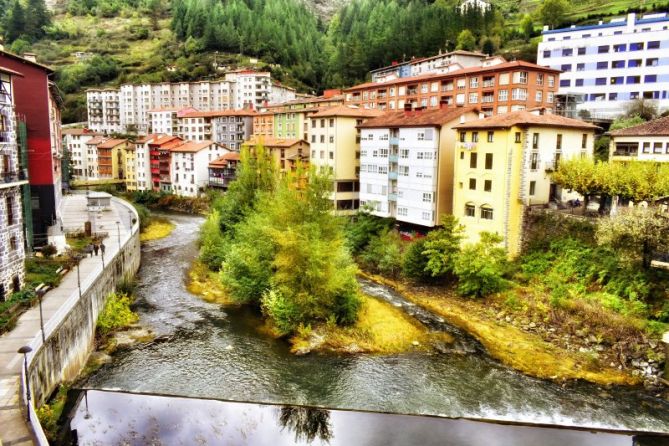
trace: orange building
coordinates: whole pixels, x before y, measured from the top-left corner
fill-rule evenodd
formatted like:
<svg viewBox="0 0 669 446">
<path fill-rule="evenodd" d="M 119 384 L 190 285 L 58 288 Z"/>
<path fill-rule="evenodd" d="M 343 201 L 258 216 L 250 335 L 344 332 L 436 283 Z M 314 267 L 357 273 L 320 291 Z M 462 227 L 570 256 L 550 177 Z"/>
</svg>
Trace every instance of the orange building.
<svg viewBox="0 0 669 446">
<path fill-rule="evenodd" d="M 480 108 L 486 116 L 539 107 L 551 110 L 555 107 L 555 97 L 559 84 L 559 70 L 546 67 L 523 61 L 506 62 L 500 56 L 486 60 L 481 67 L 462 68 L 454 65 L 452 71 L 440 74 L 428 74 L 410 77 L 401 77 L 385 82 L 369 82 L 344 90 L 345 103 L 378 110 L 401 110 L 407 108 L 439 108 L 441 104 L 449 107 L 464 106 L 474 106 Z"/>
<path fill-rule="evenodd" d="M 123 172 L 121 160 L 121 152 L 128 144 L 128 140 L 124 139 L 109 139 L 97 145 L 97 151 L 98 169 L 99 177 L 105 179 L 123 179 Z"/>
<path fill-rule="evenodd" d="M 254 137 L 273 137 L 274 133 L 274 112 L 262 112 L 254 115 L 253 120 L 253 129 L 252 133 Z"/>
</svg>

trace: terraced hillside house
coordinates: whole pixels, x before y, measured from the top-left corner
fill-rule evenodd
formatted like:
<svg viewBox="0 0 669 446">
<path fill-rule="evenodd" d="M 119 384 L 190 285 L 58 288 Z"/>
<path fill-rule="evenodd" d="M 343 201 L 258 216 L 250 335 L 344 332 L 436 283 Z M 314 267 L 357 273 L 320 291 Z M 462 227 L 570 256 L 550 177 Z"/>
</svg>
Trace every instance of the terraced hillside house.
<svg viewBox="0 0 669 446">
<path fill-rule="evenodd" d="M 409 105 L 413 108 L 426 108 L 437 109 L 445 105 L 451 108 L 469 106 L 479 107 L 486 116 L 539 107 L 554 108 L 559 79 L 559 70 L 521 61 L 506 62 L 502 57 L 494 57 L 485 60 L 481 66 L 463 68 L 457 64 L 449 67 L 447 73 L 437 74 L 432 73 L 409 77 L 402 77 L 384 82 L 370 82 L 355 86 L 344 90 L 346 104 L 380 110 L 402 110 Z"/>
<path fill-rule="evenodd" d="M 391 217 L 408 226 L 417 225 L 423 230 L 440 224 L 442 215 L 452 213 L 454 152 L 457 133 L 452 127 L 458 123 L 479 119 L 479 111 L 473 108 L 462 108 L 452 109 L 444 108 L 431 110 L 409 110 L 398 112 L 389 112 L 361 124 L 360 161 L 360 206 L 371 205 L 373 214 L 382 217 Z"/>
<path fill-rule="evenodd" d="M 400 62 L 393 62 L 391 65 L 370 71 L 371 80 L 378 83 L 390 81 L 402 78 L 428 74 L 443 74 L 453 70 L 454 66 L 461 68 L 465 68 L 481 66 L 488 56 L 482 53 L 459 50 L 443 53 L 428 57 L 412 58 L 411 60 Z"/>
<path fill-rule="evenodd" d="M 63 138 L 63 144 L 65 149 L 69 153 L 70 161 L 70 166 L 72 177 L 77 180 L 84 179 L 90 176 L 88 163 L 87 142 L 101 134 L 85 128 L 72 128 L 62 130 Z"/>
<path fill-rule="evenodd" d="M 562 71 L 559 83 L 559 93 L 565 104 L 564 112 L 574 117 L 580 112 L 598 118 L 612 118 L 621 114 L 630 102 L 637 99 L 655 100 L 661 111 L 669 109 L 669 17 L 668 13 L 647 14 L 642 16 L 632 13 L 625 17 L 613 19 L 607 23 L 600 22 L 596 25 L 578 26 L 551 30 L 545 27 L 538 48 L 537 60 L 540 65 L 546 65 Z"/>
<path fill-rule="evenodd" d="M 209 164 L 229 152 L 226 148 L 212 141 L 185 141 L 183 144 L 174 146 L 170 149 L 171 153 L 171 164 L 170 168 L 172 192 L 177 195 L 192 197 L 198 196 L 204 192 L 209 183 Z"/>
<path fill-rule="evenodd" d="M 240 154 L 237 152 L 230 152 L 209 163 L 209 187 L 215 188 L 219 188 L 223 190 L 227 190 L 231 182 L 235 180 L 236 176 L 236 172 L 240 162 Z"/>
<path fill-rule="evenodd" d="M 332 175 L 334 183 L 330 198 L 333 204 L 333 209 L 339 213 L 351 213 L 359 208 L 360 172 L 360 129 L 356 127 L 362 124 L 369 119 L 377 117 L 383 113 L 379 111 L 362 109 L 357 107 L 342 105 L 323 109 L 310 116 L 310 163 L 322 170 Z"/>
<path fill-rule="evenodd" d="M 233 151 L 239 151 L 243 142 L 251 137 L 253 129 L 253 120 L 257 112 L 248 108 L 239 110 L 226 110 L 203 112 L 194 111 L 183 114 L 178 118 L 179 124 L 179 129 L 178 134 L 183 140 L 198 141 L 204 141 L 211 140 Z"/>
<path fill-rule="evenodd" d="M 610 155 L 611 162 L 626 162 L 632 160 L 662 162 L 669 162 L 669 116 L 661 118 L 635 126 L 611 132 Z"/>
<path fill-rule="evenodd" d="M 28 245 L 41 246 L 49 242 L 49 232 L 60 228 L 61 221 L 62 179 L 61 161 L 63 157 L 60 109 L 60 95 L 52 80 L 54 72 L 50 68 L 36 62 L 34 54 L 25 54 L 21 57 L 0 50 L 0 66 L 22 74 L 13 78 L 13 91 L 16 116 L 25 122 L 30 190 L 30 211 L 32 215 L 32 233 L 34 241 Z"/>
<path fill-rule="evenodd" d="M 12 292 L 19 291 L 24 284 L 25 272 L 25 247 L 22 206 L 22 187 L 28 183 L 24 167 L 21 163 L 17 139 L 13 79 L 22 75 L 20 73 L 0 65 L 0 302 L 5 301 Z"/>
<path fill-rule="evenodd" d="M 550 175 L 555 169 L 560 160 L 576 157 L 592 157 L 595 131 L 597 127 L 589 123 L 552 114 L 542 109 L 533 111 L 520 111 L 455 125 L 455 129 L 459 132 L 454 173 L 453 214 L 465 228 L 466 242 L 477 242 L 482 231 L 496 233 L 504 238 L 504 246 L 512 258 L 520 252 L 522 228 L 525 210 L 532 206 L 546 206 L 551 200 L 562 201 L 578 198 L 577 194 L 563 190 L 552 182 Z"/>
</svg>

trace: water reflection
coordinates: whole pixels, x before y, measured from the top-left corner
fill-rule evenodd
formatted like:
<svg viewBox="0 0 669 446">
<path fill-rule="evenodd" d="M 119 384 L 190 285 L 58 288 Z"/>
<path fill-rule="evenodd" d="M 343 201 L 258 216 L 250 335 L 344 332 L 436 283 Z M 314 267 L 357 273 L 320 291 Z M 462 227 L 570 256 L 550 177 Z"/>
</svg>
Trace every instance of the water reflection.
<svg viewBox="0 0 669 446">
<path fill-rule="evenodd" d="M 317 438 L 324 442 L 329 443 L 332 436 L 332 429 L 330 423 L 330 416 L 329 411 L 317 408 L 289 406 L 280 409 L 279 421 L 283 432 L 284 427 L 295 432 L 295 441 L 311 443 Z"/>
</svg>

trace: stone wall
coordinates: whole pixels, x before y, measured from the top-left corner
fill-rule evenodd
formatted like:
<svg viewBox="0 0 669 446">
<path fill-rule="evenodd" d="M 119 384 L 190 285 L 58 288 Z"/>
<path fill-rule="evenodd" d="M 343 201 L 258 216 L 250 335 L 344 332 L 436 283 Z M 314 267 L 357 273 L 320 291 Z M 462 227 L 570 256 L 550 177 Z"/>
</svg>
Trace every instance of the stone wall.
<svg viewBox="0 0 669 446">
<path fill-rule="evenodd" d="M 30 362 L 30 384 L 36 406 L 42 405 L 61 382 L 74 380 L 85 366 L 87 359 L 94 347 L 94 341 L 97 318 L 104 307 L 108 295 L 116 289 L 117 284 L 126 279 L 131 279 L 140 267 L 140 245 L 138 224 L 134 224 L 132 234 L 118 254 L 110 260 L 107 266 L 84 291 L 82 283 L 82 295 L 49 335 L 44 345 L 36 351 Z"/>
<path fill-rule="evenodd" d="M 25 258 L 23 229 L 22 225 L 23 221 L 21 191 L 20 185 L 0 189 L 0 301 L 4 301 L 17 288 L 22 288 L 24 284 L 25 272 L 24 262 Z M 8 221 L 11 213 L 12 221 Z"/>
</svg>

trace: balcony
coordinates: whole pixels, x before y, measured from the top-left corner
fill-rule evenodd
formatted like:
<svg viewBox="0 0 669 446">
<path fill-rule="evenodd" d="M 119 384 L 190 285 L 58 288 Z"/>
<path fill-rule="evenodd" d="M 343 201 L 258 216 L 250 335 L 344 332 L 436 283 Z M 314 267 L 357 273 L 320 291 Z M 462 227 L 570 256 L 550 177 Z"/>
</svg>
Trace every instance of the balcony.
<svg viewBox="0 0 669 446">
<path fill-rule="evenodd" d="M 4 172 L 0 173 L 0 188 L 21 184 L 27 182 L 28 178 L 25 171 L 23 169 L 22 171 L 12 172 Z"/>
<path fill-rule="evenodd" d="M 397 163 L 398 161 L 398 154 L 390 154 L 389 157 L 389 161 L 392 163 Z"/>
<path fill-rule="evenodd" d="M 398 173 L 396 172 L 389 172 L 388 174 L 388 178 L 391 180 L 397 180 L 398 178 Z"/>
<path fill-rule="evenodd" d="M 476 150 L 477 146 L 477 143 L 473 142 L 461 142 L 457 144 L 457 149 L 460 150 L 464 150 L 471 151 Z"/>
<path fill-rule="evenodd" d="M 395 193 L 389 193 L 388 196 L 388 201 L 392 202 L 396 202 L 397 200 L 397 194 Z"/>
<path fill-rule="evenodd" d="M 391 146 L 398 146 L 399 144 L 399 137 L 397 136 L 393 137 L 390 137 L 389 141 Z"/>
</svg>

